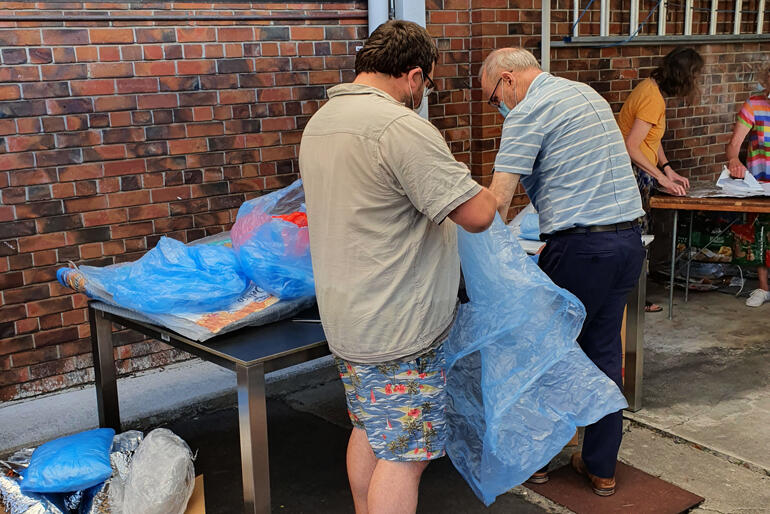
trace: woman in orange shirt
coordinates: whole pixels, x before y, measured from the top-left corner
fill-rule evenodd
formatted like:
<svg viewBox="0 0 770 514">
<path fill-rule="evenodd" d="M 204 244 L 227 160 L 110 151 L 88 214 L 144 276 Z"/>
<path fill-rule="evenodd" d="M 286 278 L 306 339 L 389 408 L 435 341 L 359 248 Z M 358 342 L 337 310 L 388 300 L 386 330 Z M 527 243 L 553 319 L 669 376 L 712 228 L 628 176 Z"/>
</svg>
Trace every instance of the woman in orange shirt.
<svg viewBox="0 0 770 514">
<path fill-rule="evenodd" d="M 693 49 L 680 47 L 672 51 L 664 57 L 662 64 L 653 71 L 649 77 L 637 85 L 626 100 L 618 116 L 618 125 L 624 137 L 627 150 L 632 162 L 642 198 L 643 207 L 646 213 L 643 223 L 643 232 L 648 233 L 650 221 L 649 199 L 656 184 L 664 191 L 672 195 L 684 196 L 689 186 L 689 180 L 676 173 L 665 154 L 661 142 L 665 129 L 666 120 L 665 116 L 666 102 L 664 97 L 684 98 L 691 102 L 697 96 L 698 90 L 697 82 L 703 66 L 703 58 Z M 658 312 L 661 308 L 648 302 L 647 311 Z"/>
</svg>

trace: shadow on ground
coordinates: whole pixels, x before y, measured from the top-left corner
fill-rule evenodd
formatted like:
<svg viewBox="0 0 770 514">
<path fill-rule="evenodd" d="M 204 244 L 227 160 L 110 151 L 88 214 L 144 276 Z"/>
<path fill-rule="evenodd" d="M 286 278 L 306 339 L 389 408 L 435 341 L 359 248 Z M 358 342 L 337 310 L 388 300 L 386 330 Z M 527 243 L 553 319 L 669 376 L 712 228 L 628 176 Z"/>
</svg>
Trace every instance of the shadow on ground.
<svg viewBox="0 0 770 514">
<path fill-rule="evenodd" d="M 272 512 L 299 514 L 338 513 L 352 513 L 353 509 L 345 471 L 345 450 L 350 430 L 323 420 L 316 416 L 294 410 L 280 400 L 268 400 L 269 446 L 271 469 Z M 193 451 L 197 451 L 196 473 L 205 475 L 206 510 L 208 514 L 242 513 L 242 494 L 237 417 L 237 409 L 226 409 L 171 424 L 170 428 L 188 442 Z M 420 491 L 419 513 L 511 513 L 524 514 L 546 512 L 515 495 L 503 495 L 488 509 L 478 500 L 447 458 L 443 458 L 431 464 L 424 475 Z"/>
</svg>

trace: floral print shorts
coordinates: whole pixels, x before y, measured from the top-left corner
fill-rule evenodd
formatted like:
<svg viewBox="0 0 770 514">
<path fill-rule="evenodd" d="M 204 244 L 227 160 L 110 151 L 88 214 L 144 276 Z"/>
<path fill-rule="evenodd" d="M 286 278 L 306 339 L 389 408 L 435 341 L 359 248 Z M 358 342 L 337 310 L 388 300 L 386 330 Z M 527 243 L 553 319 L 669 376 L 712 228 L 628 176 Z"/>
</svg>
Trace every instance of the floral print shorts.
<svg viewBox="0 0 770 514">
<path fill-rule="evenodd" d="M 337 358 L 336 361 L 345 390 L 349 416 L 354 427 L 363 429 L 377 458 L 392 461 L 417 461 L 432 460 L 445 455 L 446 424 L 445 419 L 446 398 L 445 359 L 443 344 L 408 362 L 393 362 L 377 365 L 354 364 Z"/>
</svg>

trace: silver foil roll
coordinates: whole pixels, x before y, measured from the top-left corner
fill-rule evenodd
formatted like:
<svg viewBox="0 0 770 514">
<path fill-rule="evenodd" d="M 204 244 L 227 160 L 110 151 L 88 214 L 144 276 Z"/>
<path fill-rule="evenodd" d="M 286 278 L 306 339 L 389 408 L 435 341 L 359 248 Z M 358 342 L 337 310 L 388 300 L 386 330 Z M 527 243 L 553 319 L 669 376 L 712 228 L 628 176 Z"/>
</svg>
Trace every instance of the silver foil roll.
<svg viewBox="0 0 770 514">
<path fill-rule="evenodd" d="M 3 504 L 8 514 L 66 514 L 46 498 L 41 495 L 33 494 L 28 495 L 21 492 L 20 487 L 20 482 L 16 479 L 0 474 L 0 497 L 2 497 Z"/>
</svg>

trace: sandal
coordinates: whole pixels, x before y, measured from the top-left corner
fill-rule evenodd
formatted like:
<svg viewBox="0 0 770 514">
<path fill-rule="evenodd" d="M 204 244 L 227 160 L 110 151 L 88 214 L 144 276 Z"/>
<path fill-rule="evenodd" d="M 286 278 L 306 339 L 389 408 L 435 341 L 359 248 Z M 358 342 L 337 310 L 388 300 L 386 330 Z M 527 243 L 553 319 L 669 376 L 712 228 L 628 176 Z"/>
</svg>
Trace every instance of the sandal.
<svg viewBox="0 0 770 514">
<path fill-rule="evenodd" d="M 649 313 L 660 312 L 664 309 L 661 306 L 648 301 L 646 301 L 645 304 L 645 312 Z"/>
</svg>

